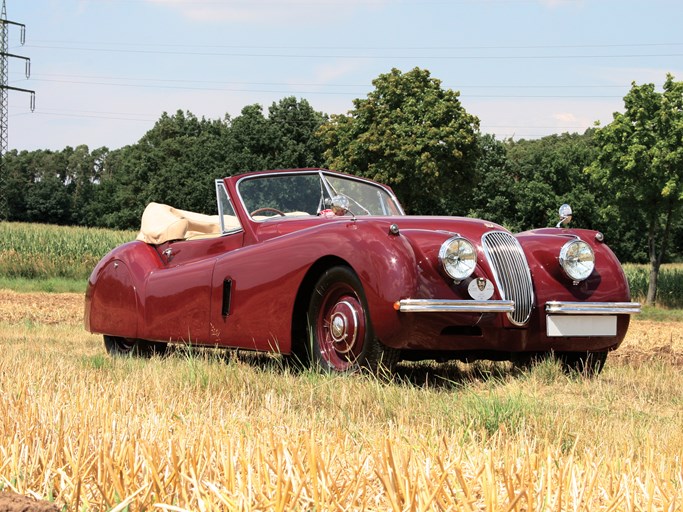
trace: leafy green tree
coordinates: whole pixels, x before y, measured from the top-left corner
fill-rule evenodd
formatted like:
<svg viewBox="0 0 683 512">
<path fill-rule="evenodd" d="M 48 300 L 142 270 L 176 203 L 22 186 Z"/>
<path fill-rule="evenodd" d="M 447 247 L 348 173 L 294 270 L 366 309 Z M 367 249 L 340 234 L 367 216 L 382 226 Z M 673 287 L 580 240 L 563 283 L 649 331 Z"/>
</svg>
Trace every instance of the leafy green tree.
<svg viewBox="0 0 683 512">
<path fill-rule="evenodd" d="M 230 175 L 253 171 L 270 169 L 270 162 L 275 158 L 275 134 L 270 123 L 264 115 L 262 105 L 254 104 L 243 107 L 240 115 L 230 121 L 227 139 L 228 149 L 228 158 L 226 164 L 226 175 Z"/>
<path fill-rule="evenodd" d="M 139 227 L 141 213 L 150 201 L 167 203 L 179 208 L 203 212 L 215 212 L 214 179 L 223 176 L 227 152 L 226 138 L 228 127 L 228 120 L 212 120 L 200 119 L 188 112 L 178 111 L 173 115 L 163 114 L 152 129 L 143 136 L 138 143 L 109 153 L 98 170 L 98 182 L 93 193 L 94 202 L 86 208 L 89 218 L 106 227 L 127 228 Z"/>
<path fill-rule="evenodd" d="M 392 187 L 409 211 L 423 213 L 465 213 L 465 206 L 449 199 L 457 194 L 465 194 L 475 180 L 475 169 L 478 153 L 479 120 L 465 111 L 458 98 L 459 92 L 442 88 L 440 80 L 431 78 L 429 71 L 416 68 L 406 73 L 394 69 L 389 73 L 381 75 L 372 82 L 375 88 L 366 98 L 353 100 L 354 108 L 346 115 L 333 115 L 330 123 L 323 126 L 320 132 L 326 148 L 324 156 L 331 167 L 386 183 Z"/>
<path fill-rule="evenodd" d="M 55 224 L 68 224 L 70 219 L 70 197 L 64 183 L 56 173 L 47 173 L 31 186 L 27 194 L 27 220 L 30 222 L 35 222 Z"/>
<path fill-rule="evenodd" d="M 623 113 L 615 113 L 611 123 L 597 131 L 596 137 L 599 153 L 589 171 L 614 200 L 610 206 L 618 213 L 633 215 L 635 211 L 643 217 L 646 226 L 647 246 L 650 270 L 647 304 L 654 304 L 656 300 L 659 270 L 666 253 L 671 234 L 679 219 L 683 203 L 683 82 L 677 82 L 668 74 L 661 93 L 656 91 L 654 84 L 633 85 L 624 99 L 625 109 Z"/>
<path fill-rule="evenodd" d="M 583 171 L 594 160 L 595 152 L 592 140 L 593 129 L 583 134 L 571 134 L 553 135 L 534 140 L 506 141 L 502 142 L 489 135 L 480 137 L 481 156 L 477 164 L 477 174 L 480 179 L 476 187 L 472 189 L 469 215 L 488 219 L 502 224 L 514 231 L 518 231 L 553 225 L 557 222 L 558 207 L 563 203 L 571 204 L 575 213 L 575 223 L 583 227 L 597 227 L 596 213 L 597 208 L 589 177 Z"/>
<path fill-rule="evenodd" d="M 514 193 L 516 182 L 507 153 L 508 146 L 503 142 L 496 139 L 494 135 L 486 134 L 479 137 L 480 157 L 477 162 L 477 169 L 476 174 L 479 178 L 477 186 L 472 188 L 469 198 L 469 207 L 468 216 L 490 220 L 514 229 L 518 224 L 516 216 L 516 203 Z"/>
<path fill-rule="evenodd" d="M 138 228 L 143 208 L 151 201 L 166 203 L 183 209 L 207 213 L 216 213 L 214 179 L 242 172 L 283 167 L 317 166 L 322 162 L 322 147 L 315 134 L 326 118 L 323 114 L 314 111 L 305 100 L 298 101 L 294 98 L 286 98 L 270 107 L 269 116 L 265 118 L 261 105 L 250 105 L 243 108 L 240 115 L 231 120 L 228 116 L 221 120 L 198 119 L 192 113 L 179 111 L 172 115 L 165 113 L 138 143 L 106 154 L 106 158 L 97 169 L 96 184 L 90 192 L 92 200 L 87 206 L 80 206 L 84 218 L 107 227 Z"/>
<path fill-rule="evenodd" d="M 7 179 L 8 192 L 7 196 L 9 208 L 8 220 L 15 220 L 62 224 L 68 224 L 70 215 L 70 199 L 69 195 L 66 159 L 63 152 L 56 152 L 44 150 L 30 152 L 23 151 L 19 153 L 11 152 L 6 155 Z"/>
<path fill-rule="evenodd" d="M 555 225 L 558 219 L 558 207 L 564 203 L 569 203 L 574 211 L 574 224 L 587 228 L 598 228 L 596 200 L 592 190 L 589 177 L 585 175 L 584 170 L 594 159 L 596 154 L 593 141 L 593 129 L 583 134 L 570 134 L 552 135 L 534 140 L 507 141 L 507 145 L 510 170 L 513 184 L 512 195 L 514 202 L 514 216 L 511 223 L 514 229 L 520 230 Z"/>
<path fill-rule="evenodd" d="M 324 148 L 321 140 L 316 133 L 327 120 L 327 116 L 320 112 L 315 111 L 306 100 L 297 101 L 295 97 L 287 97 L 274 104 L 269 108 L 268 123 L 273 132 L 275 146 L 273 159 L 270 163 L 271 168 L 295 168 L 318 167 L 322 165 Z"/>
<path fill-rule="evenodd" d="M 264 116 L 262 107 L 257 104 L 249 105 L 243 108 L 240 115 L 231 121 L 227 139 L 228 151 L 226 166 L 228 175 L 252 171 L 282 168 L 316 167 L 323 164 L 323 149 L 321 140 L 317 137 L 317 131 L 328 120 L 325 114 L 315 111 L 306 100 L 298 100 L 293 97 L 287 97 L 269 106 L 268 117 Z"/>
<path fill-rule="evenodd" d="M 26 206 L 26 192 L 33 183 L 33 177 L 30 170 L 32 158 L 32 154 L 27 151 L 22 151 L 12 150 L 3 155 L 4 179 L 0 184 L 6 201 L 7 210 L 6 215 L 4 220 L 15 221 L 27 221 Z"/>
</svg>

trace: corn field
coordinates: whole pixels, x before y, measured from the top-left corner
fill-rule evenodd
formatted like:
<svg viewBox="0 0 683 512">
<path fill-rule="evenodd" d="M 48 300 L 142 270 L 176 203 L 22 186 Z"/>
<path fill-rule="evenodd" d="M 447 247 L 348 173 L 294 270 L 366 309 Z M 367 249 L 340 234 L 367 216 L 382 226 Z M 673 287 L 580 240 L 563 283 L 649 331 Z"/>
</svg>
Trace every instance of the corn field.
<svg viewBox="0 0 683 512">
<path fill-rule="evenodd" d="M 135 238 L 136 232 L 88 228 L 44 225 L 38 224 L 0 222 L 0 275 L 6 277 L 43 278 L 60 277 L 85 280 L 101 257 L 116 246 Z"/>
<path fill-rule="evenodd" d="M 662 265 L 658 279 L 657 304 L 669 308 L 683 308 L 683 264 Z M 629 284 L 633 298 L 644 303 L 648 289 L 650 268 L 646 265 L 640 265 L 626 264 L 624 268 Z"/>
<path fill-rule="evenodd" d="M 521 511 L 683 511 L 683 331 L 678 323 L 634 323 L 623 346 L 609 357 L 604 373 L 592 379 L 566 375 L 550 360 L 524 372 L 504 363 L 402 364 L 394 377 L 379 379 L 361 375 L 333 376 L 291 369 L 280 357 L 235 352 L 207 351 L 178 347 L 165 359 L 111 358 L 105 354 L 101 337 L 85 333 L 81 328 L 82 295 L 61 294 L 44 307 L 51 294 L 0 293 L 0 488 L 49 501 L 68 511 L 212 511 L 216 510 Z"/>
</svg>

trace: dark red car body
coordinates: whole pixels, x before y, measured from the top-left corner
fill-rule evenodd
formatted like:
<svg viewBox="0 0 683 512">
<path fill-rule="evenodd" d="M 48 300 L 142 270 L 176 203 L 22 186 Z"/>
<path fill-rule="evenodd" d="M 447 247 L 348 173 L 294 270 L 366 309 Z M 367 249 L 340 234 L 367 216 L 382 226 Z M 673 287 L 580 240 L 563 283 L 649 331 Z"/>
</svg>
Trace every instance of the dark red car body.
<svg viewBox="0 0 683 512">
<path fill-rule="evenodd" d="M 332 269 L 342 269 L 360 282 L 357 303 L 340 297 L 330 311 L 321 313 L 321 330 L 329 329 L 329 319 L 338 316 L 345 343 L 366 331 L 399 359 L 509 359 L 538 353 L 603 354 L 618 347 L 626 333 L 631 313 L 638 313 L 639 305 L 631 302 L 628 285 L 620 264 L 598 232 L 564 227 L 538 229 L 513 235 L 497 224 L 469 218 L 404 216 L 400 210 L 393 215 L 342 215 L 274 216 L 256 221 L 247 209 L 238 183 L 259 176 L 296 176 L 307 173 L 335 177 L 330 171 L 311 169 L 246 174 L 221 180 L 241 228 L 210 237 L 164 241 L 158 244 L 135 240 L 114 249 L 96 266 L 88 282 L 85 305 L 85 329 L 126 342 L 125 348 L 142 341 L 162 343 L 170 342 L 302 354 L 311 337 L 310 305 L 321 276 Z M 473 276 L 458 282 L 445 275 L 438 260 L 441 245 L 456 234 L 470 241 L 478 253 Z M 578 238 L 593 249 L 595 268 L 587 279 L 576 283 L 562 269 L 557 258 L 564 244 Z M 332 369 L 347 370 L 363 348 L 344 347 L 336 337 L 327 349 L 340 349 L 333 359 L 322 353 Z M 529 269 L 515 270 L 510 262 L 495 263 L 494 250 L 506 256 L 516 239 Z M 527 287 L 525 310 L 516 318 L 517 301 L 512 290 L 503 290 L 506 268 L 517 275 L 509 286 Z M 474 279 L 495 285 L 491 296 L 477 302 L 467 290 Z M 549 332 L 547 322 L 559 317 L 580 334 L 564 335 Z M 609 318 L 607 332 L 584 330 L 578 323 Z M 499 237 L 503 246 L 499 250 L 491 237 Z M 351 363 L 338 364 L 339 357 Z"/>
</svg>

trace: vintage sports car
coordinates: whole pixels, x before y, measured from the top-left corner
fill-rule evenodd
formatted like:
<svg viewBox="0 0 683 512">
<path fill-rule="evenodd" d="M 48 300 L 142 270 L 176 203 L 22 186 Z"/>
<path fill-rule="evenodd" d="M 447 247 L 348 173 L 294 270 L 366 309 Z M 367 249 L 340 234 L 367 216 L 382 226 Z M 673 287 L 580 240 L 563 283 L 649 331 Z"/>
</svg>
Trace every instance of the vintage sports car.
<svg viewBox="0 0 683 512">
<path fill-rule="evenodd" d="M 85 327 L 93 333 L 102 333 L 108 353 L 146 355 L 165 352 L 168 342 L 277 352 L 327 370 L 343 372 L 364 368 L 392 368 L 400 359 L 522 360 L 552 352 L 568 366 L 592 372 L 601 370 L 608 352 L 620 346 L 628 327 L 631 314 L 640 312 L 640 305 L 630 301 L 629 287 L 619 262 L 598 231 L 566 228 L 572 209 L 563 204 L 559 226 L 512 234 L 500 225 L 472 218 L 407 216 L 390 188 L 371 181 L 322 169 L 298 169 L 252 173 L 216 180 L 217 215 L 203 215 L 152 202 L 144 211 L 138 238 L 109 252 L 91 273 L 85 299 Z"/>
</svg>

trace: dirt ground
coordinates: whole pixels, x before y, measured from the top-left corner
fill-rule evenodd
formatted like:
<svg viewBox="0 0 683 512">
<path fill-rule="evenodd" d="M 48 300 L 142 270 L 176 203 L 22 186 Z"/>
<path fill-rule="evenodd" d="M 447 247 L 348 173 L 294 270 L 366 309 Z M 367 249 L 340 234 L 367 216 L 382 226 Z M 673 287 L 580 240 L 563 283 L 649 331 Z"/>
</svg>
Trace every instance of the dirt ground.
<svg viewBox="0 0 683 512">
<path fill-rule="evenodd" d="M 43 293 L 20 293 L 0 289 L 0 322 L 19 323 L 72 325 L 78 327 L 83 326 L 84 299 L 82 294 L 70 293 L 57 294 Z M 638 362 L 654 360 L 664 360 L 683 367 L 683 323 L 642 321 L 635 316 L 622 346 L 610 355 L 610 359 L 632 360 Z"/>
<path fill-rule="evenodd" d="M 0 290 L 0 321 L 12 323 L 20 323 L 29 322 L 37 324 L 60 324 L 83 325 L 84 295 L 75 293 L 21 293 L 5 290 Z"/>
<path fill-rule="evenodd" d="M 25 496 L 9 491 L 0 492 L 0 512 L 59 512 L 60 508 L 56 505 L 52 503 L 43 501 L 38 501 L 31 497 Z"/>
</svg>

